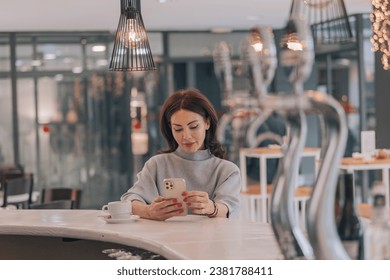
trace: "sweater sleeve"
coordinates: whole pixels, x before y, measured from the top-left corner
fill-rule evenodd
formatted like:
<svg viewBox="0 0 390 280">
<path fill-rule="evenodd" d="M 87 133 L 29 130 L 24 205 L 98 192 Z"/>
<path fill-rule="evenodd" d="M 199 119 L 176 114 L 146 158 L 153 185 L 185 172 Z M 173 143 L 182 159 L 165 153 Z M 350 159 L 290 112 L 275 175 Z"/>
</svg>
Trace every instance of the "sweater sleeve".
<svg viewBox="0 0 390 280">
<path fill-rule="evenodd" d="M 146 162 L 144 166 L 141 171 L 137 175 L 137 179 L 133 186 L 125 193 L 121 196 L 121 200 L 128 200 L 126 201 L 138 200 L 147 204 L 150 204 L 155 198 L 159 196 L 158 190 L 156 182 L 156 163 L 152 158 Z"/>
<path fill-rule="evenodd" d="M 213 199 L 219 203 L 225 204 L 228 208 L 228 218 L 237 218 L 239 214 L 240 208 L 241 177 L 240 171 L 238 167 L 233 163 L 229 163 L 229 168 L 225 168 L 221 178 L 224 178 L 219 185 L 217 185 L 215 190 Z"/>
</svg>

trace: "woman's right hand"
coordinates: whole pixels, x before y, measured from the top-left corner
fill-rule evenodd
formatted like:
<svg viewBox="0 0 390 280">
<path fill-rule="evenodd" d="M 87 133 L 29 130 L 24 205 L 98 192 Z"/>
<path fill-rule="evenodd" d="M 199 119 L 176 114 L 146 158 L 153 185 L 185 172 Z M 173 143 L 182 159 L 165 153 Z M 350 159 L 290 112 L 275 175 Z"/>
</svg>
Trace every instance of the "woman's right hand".
<svg viewBox="0 0 390 280">
<path fill-rule="evenodd" d="M 163 221 L 172 217 L 178 215 L 183 212 L 183 206 L 181 203 L 177 203 L 177 199 L 171 198 L 167 198 L 159 196 L 149 205 L 147 205 L 141 201 L 133 200 L 132 205 L 133 203 L 133 214 L 141 216 L 142 218 L 154 220 Z"/>
<path fill-rule="evenodd" d="M 159 196 L 149 205 L 147 206 L 146 211 L 146 216 L 145 218 L 162 221 L 172 217 L 178 215 L 184 211 L 183 209 L 183 205 L 182 204 L 177 202 L 177 199 L 170 199 Z"/>
</svg>

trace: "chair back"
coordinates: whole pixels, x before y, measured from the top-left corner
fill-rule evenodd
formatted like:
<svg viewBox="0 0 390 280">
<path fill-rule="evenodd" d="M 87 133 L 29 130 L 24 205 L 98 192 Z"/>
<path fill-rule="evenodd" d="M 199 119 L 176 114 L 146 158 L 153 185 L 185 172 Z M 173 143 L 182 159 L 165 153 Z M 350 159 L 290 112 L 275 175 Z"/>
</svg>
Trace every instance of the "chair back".
<svg viewBox="0 0 390 280">
<path fill-rule="evenodd" d="M 3 195 L 3 202 L 1 207 L 5 207 L 9 205 L 14 205 L 18 207 L 28 208 L 32 201 L 32 195 L 34 182 L 33 173 L 27 173 L 22 176 L 18 176 L 10 178 L 9 177 L 4 180 Z"/>
<path fill-rule="evenodd" d="M 74 207 L 75 209 L 79 209 L 81 204 L 81 200 L 82 190 L 74 188 L 43 188 L 42 191 L 41 195 L 42 195 L 41 203 L 44 203 L 59 200 L 73 200 L 74 202 Z"/>
<path fill-rule="evenodd" d="M 30 205 L 30 209 L 74 209 L 75 203 L 73 200 L 67 199 L 63 199 L 65 200 L 57 200 L 44 203 L 36 204 L 32 204 Z"/>
<path fill-rule="evenodd" d="M 24 172 L 24 170 L 22 166 L 21 165 L 9 164 L 0 164 L 0 189 L 1 191 L 3 187 L 6 179 L 11 178 L 19 177 L 23 176 Z"/>
</svg>

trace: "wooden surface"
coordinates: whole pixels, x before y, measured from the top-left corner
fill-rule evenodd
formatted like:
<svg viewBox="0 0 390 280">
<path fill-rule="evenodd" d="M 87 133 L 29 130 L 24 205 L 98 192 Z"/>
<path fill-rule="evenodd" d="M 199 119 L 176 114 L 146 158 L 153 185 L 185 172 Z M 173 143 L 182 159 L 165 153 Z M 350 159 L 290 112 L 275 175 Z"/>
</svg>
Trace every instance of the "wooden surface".
<svg viewBox="0 0 390 280">
<path fill-rule="evenodd" d="M 281 147 L 263 147 L 259 148 L 241 148 L 240 151 L 245 152 L 255 153 L 262 154 L 278 154 L 283 153 L 283 151 Z M 308 152 L 306 153 L 313 152 L 318 152 L 321 150 L 318 148 L 304 148 L 304 152 Z"/>
<path fill-rule="evenodd" d="M 371 217 L 372 206 L 366 203 L 359 203 L 361 204 L 357 204 L 356 208 L 359 215 L 360 216 L 367 219 L 370 219 Z M 390 208 L 388 211 L 388 218 L 390 221 Z"/>
<path fill-rule="evenodd" d="M 379 164 L 390 164 L 390 158 L 384 159 L 373 159 L 368 161 L 363 159 L 358 159 L 350 157 L 346 157 L 348 158 L 343 158 L 341 162 L 342 165 L 360 165 Z"/>
<path fill-rule="evenodd" d="M 295 194 L 295 196 L 310 196 L 312 192 L 312 187 L 310 186 L 300 186 L 296 189 Z M 242 191 L 242 194 L 251 195 L 260 195 L 261 193 L 261 188 L 258 186 L 260 185 L 249 185 L 246 190 Z M 271 195 L 272 191 L 272 184 L 267 184 L 267 194 L 270 195 Z"/>
</svg>

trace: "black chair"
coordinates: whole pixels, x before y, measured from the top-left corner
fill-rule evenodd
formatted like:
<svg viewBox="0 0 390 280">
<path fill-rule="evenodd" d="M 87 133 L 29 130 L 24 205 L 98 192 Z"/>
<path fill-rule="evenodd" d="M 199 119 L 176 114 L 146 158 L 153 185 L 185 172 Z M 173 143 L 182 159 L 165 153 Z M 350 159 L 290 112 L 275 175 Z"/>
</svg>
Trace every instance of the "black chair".
<svg viewBox="0 0 390 280">
<path fill-rule="evenodd" d="M 30 207 L 30 209 L 74 209 L 75 204 L 73 200 L 65 199 L 63 200 L 57 200 L 44 203 L 35 204 L 31 204 Z"/>
<path fill-rule="evenodd" d="M 62 200 L 70 200 L 74 201 L 74 209 L 78 209 L 80 208 L 81 200 L 82 190 L 74 188 L 43 188 L 41 194 L 41 203 L 45 203 L 53 201 Z"/>
<path fill-rule="evenodd" d="M 34 179 L 33 174 L 29 173 L 24 174 L 24 175 L 11 178 L 7 178 L 4 180 L 4 184 L 2 192 L 2 203 L 1 207 L 6 207 L 10 205 L 14 205 L 18 208 L 28 208 L 32 201 L 32 196 L 34 183 Z"/>
<path fill-rule="evenodd" d="M 21 165 L 9 164 L 0 164 L 0 189 L 1 191 L 5 183 L 5 180 L 8 179 L 12 178 L 19 177 L 23 176 L 24 172 L 24 170 L 22 166 Z"/>
</svg>

